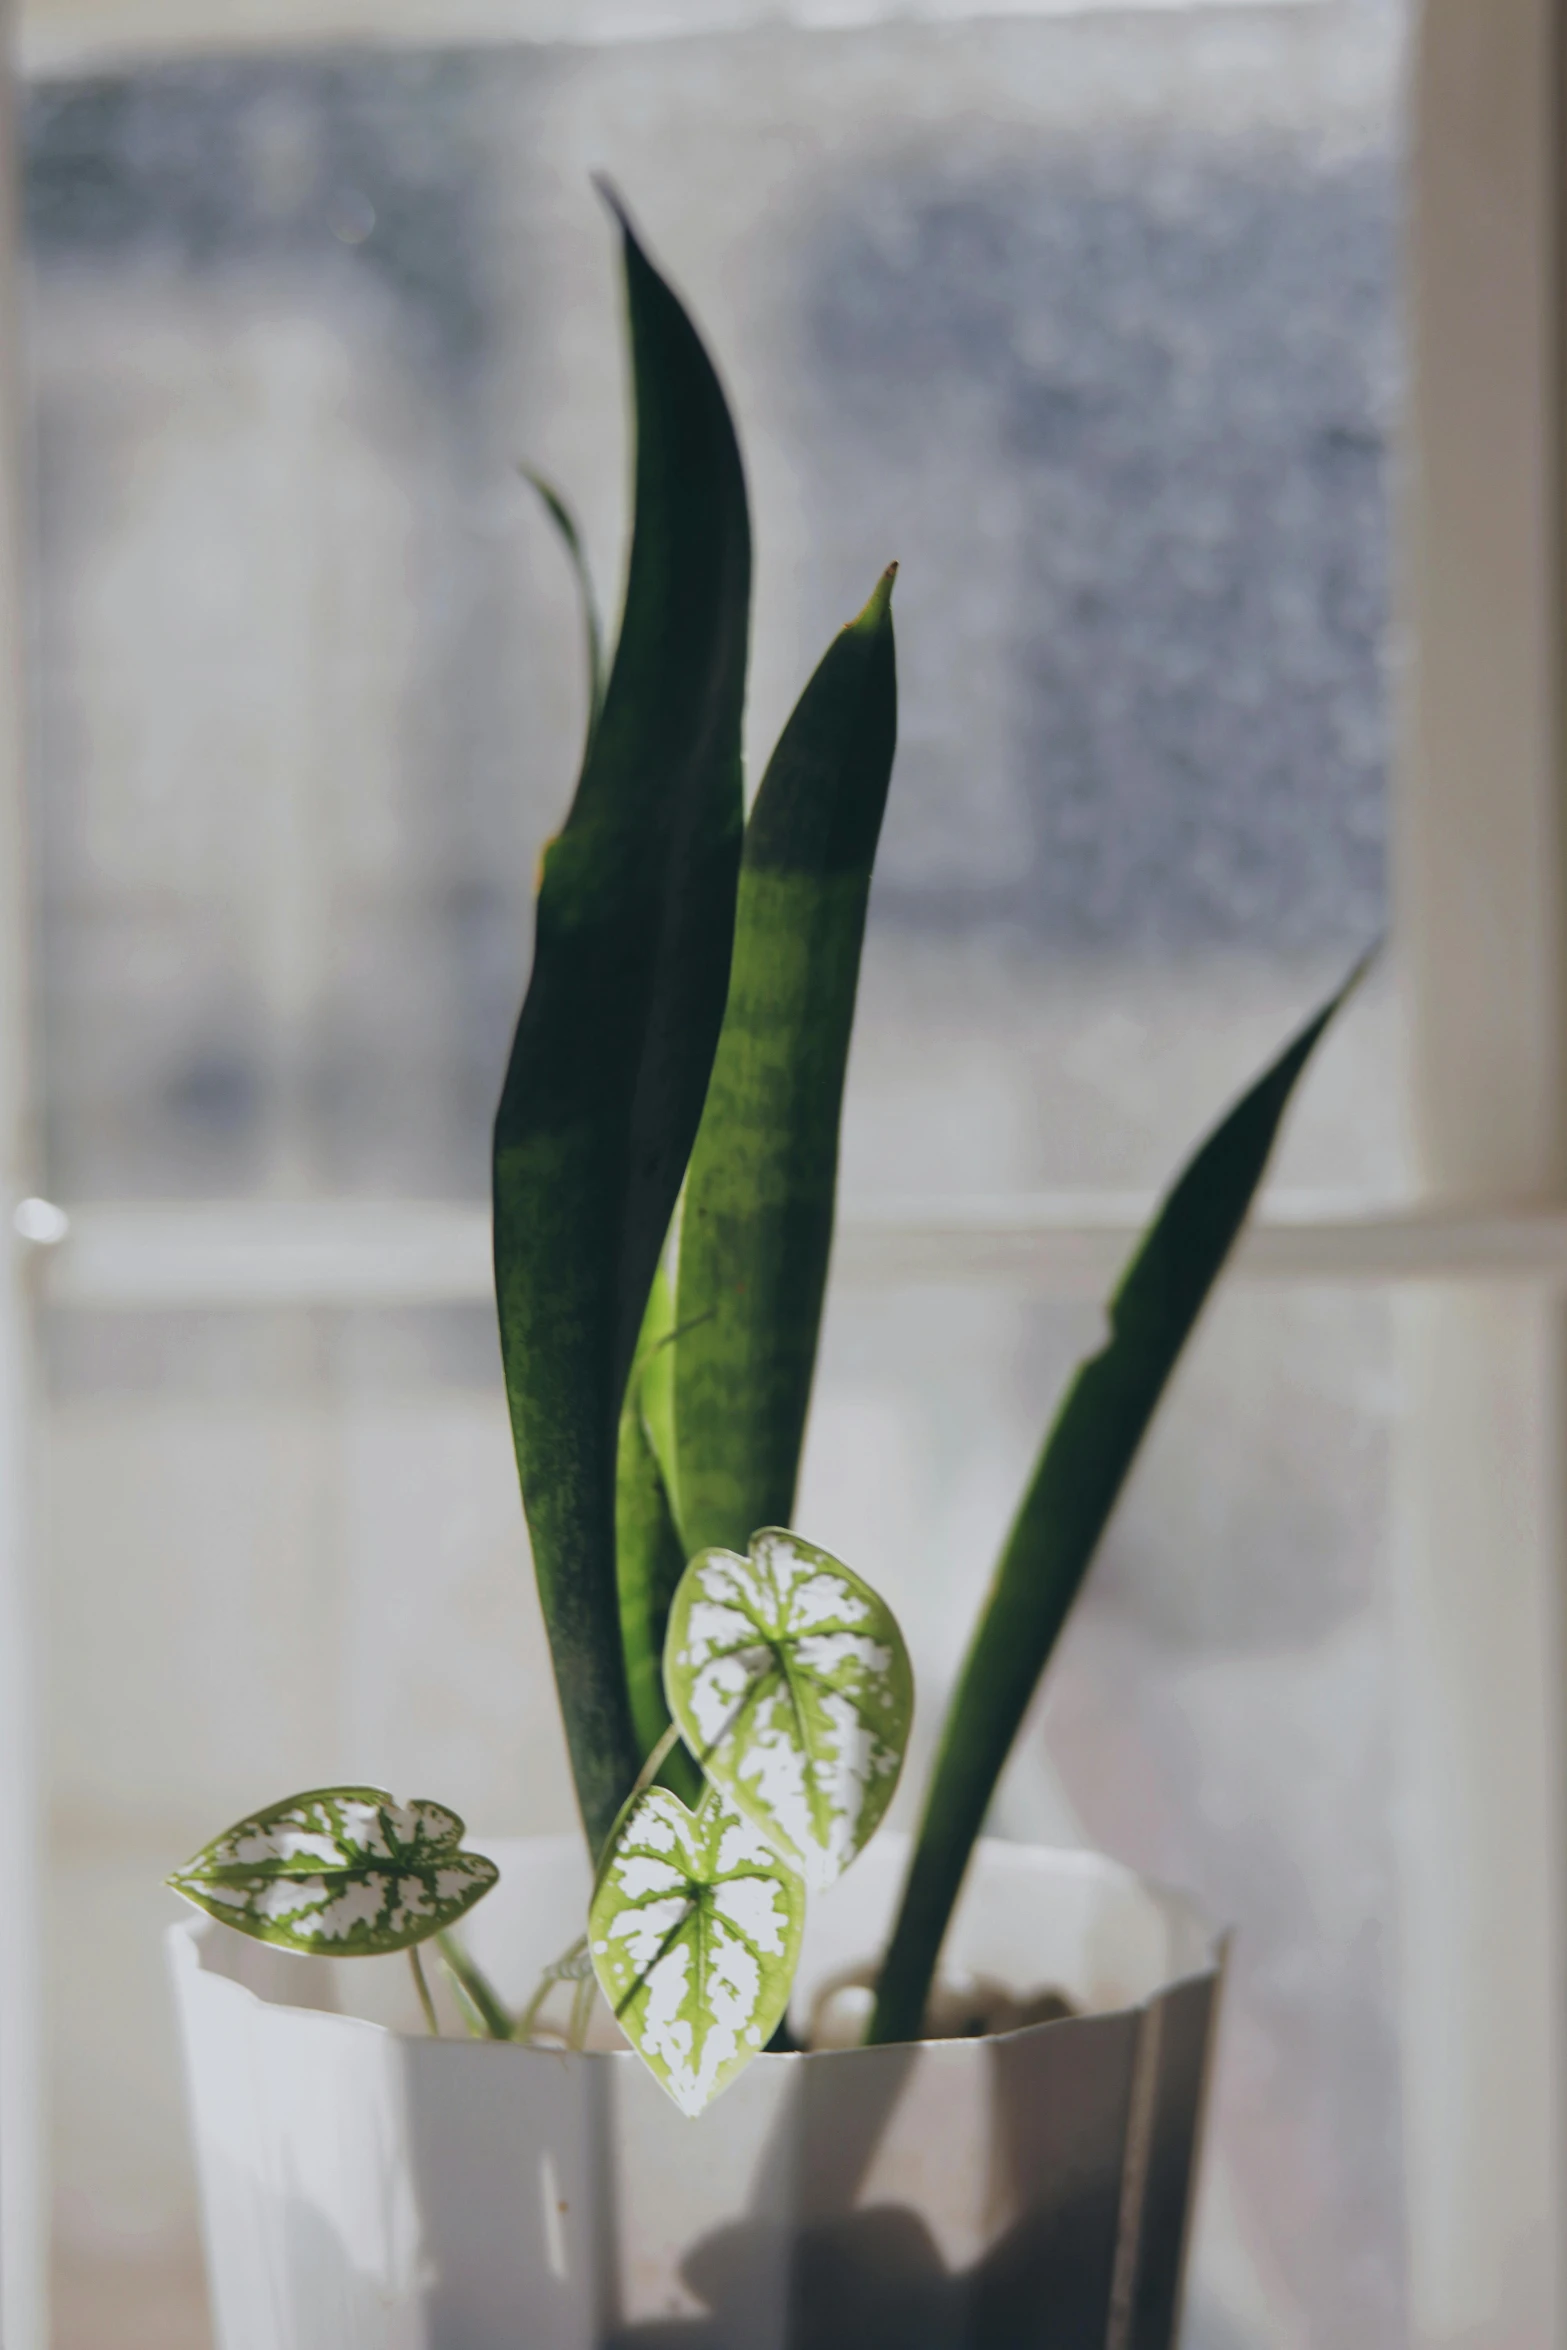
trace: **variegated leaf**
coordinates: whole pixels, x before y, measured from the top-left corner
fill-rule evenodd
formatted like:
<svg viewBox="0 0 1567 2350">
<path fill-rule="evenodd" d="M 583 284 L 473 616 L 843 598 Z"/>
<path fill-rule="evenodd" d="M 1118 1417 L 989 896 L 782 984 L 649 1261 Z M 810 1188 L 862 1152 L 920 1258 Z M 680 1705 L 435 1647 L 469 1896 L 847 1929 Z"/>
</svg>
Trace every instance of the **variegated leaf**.
<svg viewBox="0 0 1567 2350">
<path fill-rule="evenodd" d="M 765 1529 L 752 1536 L 749 1557 L 712 1548 L 689 1563 L 672 1603 L 664 1659 L 666 1694 L 673 1718 L 708 1779 L 819 1889 L 835 1879 L 864 1846 L 886 1809 L 896 1785 L 912 1720 L 913 1682 L 907 1651 L 891 1610 L 858 1576 L 831 1555 L 786 1530 Z"/>
<path fill-rule="evenodd" d="M 296 1795 L 238 1822 L 167 1879 L 170 1886 L 208 1914 L 254 1938 L 300 1952 L 343 1956 L 378 1955 L 407 1949 L 454 1923 L 496 1883 L 499 1871 L 487 1857 L 460 1849 L 465 1823 L 449 1809 L 427 1800 L 400 1805 L 378 1788 L 338 1787 Z"/>
<path fill-rule="evenodd" d="M 629 1805 L 601 1864 L 589 1916 L 590 1947 L 598 1981 L 620 2025 L 651 2071 L 685 2114 L 697 2116 L 767 2042 L 785 2012 L 799 1955 L 805 1904 L 803 1881 L 751 1824 L 710 1791 L 693 1814 L 669 1791 L 654 1784 Z"/>
</svg>

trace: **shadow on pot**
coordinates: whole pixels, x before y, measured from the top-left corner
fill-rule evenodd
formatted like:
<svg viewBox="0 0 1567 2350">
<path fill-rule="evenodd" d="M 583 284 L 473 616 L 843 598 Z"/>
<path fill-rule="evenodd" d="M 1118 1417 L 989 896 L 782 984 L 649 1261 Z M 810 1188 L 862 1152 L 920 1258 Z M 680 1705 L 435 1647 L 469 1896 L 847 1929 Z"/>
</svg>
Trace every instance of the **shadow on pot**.
<svg viewBox="0 0 1567 2350">
<path fill-rule="evenodd" d="M 1131 2079 L 1130 2049 L 1115 2049 L 1116 2033 L 1063 2036 L 1038 2031 L 985 2048 L 993 2102 L 995 2176 L 985 2182 L 984 2201 L 1003 2227 L 983 2259 L 951 2272 L 925 2215 L 907 2203 L 877 2200 L 856 2208 L 915 2065 L 916 2049 L 878 2051 L 871 2064 L 804 2065 L 767 2151 L 754 2201 L 757 2216 L 717 2230 L 694 2246 L 681 2265 L 681 2280 L 705 2313 L 626 2326 L 611 2336 L 613 2350 L 736 2350 L 755 2339 L 759 2278 L 775 2279 L 787 2306 L 776 2338 L 816 2350 L 977 2350 L 1049 2340 L 1054 2350 L 1105 2343 L 1121 2195 L 1120 2146 Z M 928 2133 L 926 2207 L 940 2209 L 943 2179 L 939 2136 Z M 959 2203 L 970 2201 L 967 2182 L 953 2182 Z M 1044 2177 L 1053 2180 L 1048 2202 L 1036 2199 Z"/>
<path fill-rule="evenodd" d="M 626 2325 L 609 2335 L 613 2350 L 746 2350 L 758 2339 L 759 2299 L 772 2287 L 767 2338 L 806 2350 L 1119 2350 L 1165 2350 L 1174 2334 L 1195 2150 L 1193 2125 L 1209 2043 L 1213 1985 L 1191 1981 L 1149 2005 L 1140 2033 L 1121 2015 L 1022 2032 L 983 2044 L 990 2099 L 989 2173 L 978 2197 L 986 2250 L 963 2267 L 949 2267 L 930 2225 L 943 2208 L 974 2211 L 974 2180 L 945 2178 L 939 2113 L 926 2113 L 911 2163 L 908 2100 L 918 2096 L 921 2049 L 866 2052 L 875 2067 L 802 2064 L 763 2161 L 751 2217 L 716 2230 L 688 2252 L 678 2273 L 703 2313 Z M 883 2190 L 911 2167 L 921 2173 L 919 2203 L 888 2198 Z"/>
<path fill-rule="evenodd" d="M 235 2350 L 645 2350 L 1102 2350 L 1171 2350 L 1205 2066 L 1225 1947 L 1107 1863 L 992 1848 L 973 1915 L 1000 1921 L 979 1965 L 1079 1981 L 1125 2003 L 989 2037 L 761 2058 L 693 2125 L 630 2054 L 583 2055 L 418 2035 L 333 2011 L 337 1986 L 302 1961 L 204 1926 L 172 1928 L 169 1945 L 186 2044 L 220 2342 Z M 519 1868 L 524 1916 L 556 1910 Z M 843 1938 L 871 1939 L 856 1917 Z"/>
</svg>

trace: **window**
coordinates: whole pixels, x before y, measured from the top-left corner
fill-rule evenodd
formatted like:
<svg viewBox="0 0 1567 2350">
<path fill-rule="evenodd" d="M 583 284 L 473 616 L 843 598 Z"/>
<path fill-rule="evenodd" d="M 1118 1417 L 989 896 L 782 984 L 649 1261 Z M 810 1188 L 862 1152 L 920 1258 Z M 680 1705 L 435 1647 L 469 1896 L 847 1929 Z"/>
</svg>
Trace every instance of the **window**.
<svg viewBox="0 0 1567 2350">
<path fill-rule="evenodd" d="M 227 28 L 58 0 L 24 28 L 36 557 L 38 1181 L 72 1218 L 43 1272 L 37 1331 L 47 1449 L 48 1781 L 58 2339 L 202 2340 L 179 2098 L 156 1943 L 162 1872 L 223 1818 L 288 1785 L 363 1775 L 448 1798 L 498 1832 L 570 1818 L 485 1305 L 485 1130 L 526 963 L 528 874 L 569 787 L 580 709 L 569 583 L 514 467 L 541 463 L 580 504 L 606 602 L 616 585 L 624 462 L 613 277 L 587 174 L 609 163 L 721 355 L 747 446 L 758 531 L 752 753 L 762 755 L 818 648 L 896 554 L 904 721 L 851 1077 L 841 1244 L 801 1518 L 889 1591 L 912 1633 L 928 1740 L 1011 1501 L 1147 1189 L 1395 907 L 1398 941 L 1311 1079 L 1271 1200 L 1170 1401 L 997 1808 L 1001 1833 L 1090 1839 L 1193 1889 L 1240 1929 L 1193 2282 L 1192 2349 L 1543 2338 L 1554 2322 L 1550 2062 L 1551 1638 L 1558 1166 L 1537 1105 L 1557 1104 L 1550 549 L 1544 542 L 1549 126 L 1532 116 L 1544 0 L 1427 7 L 1413 238 L 1403 238 L 1406 18 L 1392 5 L 1026 9 L 991 19 L 782 25 L 716 5 L 683 40 L 634 39 L 609 15 L 398 19 L 396 47 L 309 3 Z M 1422 631 L 1393 803 L 1389 440 L 1405 394 L 1399 251 L 1416 258 L 1409 611 Z M 1453 235 L 1460 158 L 1502 182 L 1508 271 Z M 1476 833 L 1459 757 L 1510 780 Z M 1480 448 L 1501 476 L 1478 531 L 1462 500 Z M 1467 374 L 1473 302 L 1510 365 Z M 1512 130 L 1498 151 L 1473 145 L 1487 87 Z"/>
</svg>

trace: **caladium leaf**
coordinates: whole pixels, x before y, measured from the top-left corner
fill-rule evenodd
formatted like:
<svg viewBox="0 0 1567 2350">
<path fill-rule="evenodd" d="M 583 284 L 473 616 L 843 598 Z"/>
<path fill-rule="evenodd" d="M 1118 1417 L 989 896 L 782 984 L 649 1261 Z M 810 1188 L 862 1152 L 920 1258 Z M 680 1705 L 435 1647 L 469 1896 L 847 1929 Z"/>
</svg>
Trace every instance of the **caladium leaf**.
<svg viewBox="0 0 1567 2350">
<path fill-rule="evenodd" d="M 632 1800 L 607 1847 L 589 1911 L 590 1948 L 599 1984 L 627 2038 L 683 2113 L 695 2117 L 768 2042 L 785 2013 L 799 1957 L 805 1907 L 803 1879 L 756 1829 L 710 1790 L 693 1814 L 670 1791 L 654 1785 Z"/>
<path fill-rule="evenodd" d="M 765 1528 L 752 1536 L 748 1558 L 719 1548 L 701 1552 L 688 1564 L 671 1606 L 664 1661 L 665 1689 L 672 1717 L 710 1782 L 819 1888 L 837 1877 L 870 1838 L 895 1790 L 912 1719 L 914 1682 L 907 1651 L 893 1614 L 874 1591 L 840 1561 L 791 1532 Z"/>
<path fill-rule="evenodd" d="M 442 1805 L 424 1800 L 402 1805 L 375 1787 L 339 1787 L 298 1794 L 237 1822 L 166 1880 L 170 1886 L 208 1914 L 253 1938 L 304 1953 L 363 1957 L 401 1951 L 452 1925 L 492 1887 L 500 1874 L 492 1860 L 461 1849 L 464 1821 Z"/>
</svg>

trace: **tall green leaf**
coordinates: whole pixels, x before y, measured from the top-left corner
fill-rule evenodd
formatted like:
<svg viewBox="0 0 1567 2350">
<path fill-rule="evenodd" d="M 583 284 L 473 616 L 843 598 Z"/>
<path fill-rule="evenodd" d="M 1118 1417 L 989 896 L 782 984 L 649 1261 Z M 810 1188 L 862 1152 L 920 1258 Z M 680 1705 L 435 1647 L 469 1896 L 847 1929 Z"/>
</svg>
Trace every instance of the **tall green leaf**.
<svg viewBox="0 0 1567 2350">
<path fill-rule="evenodd" d="M 842 630 L 809 682 L 774 752 L 746 828 L 728 1006 L 687 1182 L 679 1243 L 674 1381 L 675 1504 L 687 1556 L 710 1546 L 744 1553 L 754 1529 L 790 1522 L 814 1365 L 833 1224 L 841 1105 L 872 865 L 884 810 L 896 739 L 896 682 L 889 568 L 858 618 Z"/>
<path fill-rule="evenodd" d="M 741 460 L 722 390 L 690 320 L 621 217 L 635 395 L 637 459 L 632 550 L 618 646 L 569 817 L 542 860 L 533 968 L 496 1119 L 494 1158 L 495 1268 L 503 1358 L 525 1506 L 579 1801 L 594 1851 L 606 1837 L 640 1765 L 621 1644 L 614 1538 L 617 1427 L 644 1306 L 701 1113 L 727 990 L 742 820 L 740 742 L 749 607 L 750 535 Z"/>
<path fill-rule="evenodd" d="M 1360 976 L 1360 966 L 1205 1140 L 1173 1186 L 1125 1272 L 1109 1308 L 1110 1336 L 1103 1349 L 1080 1366 L 1062 1401 L 1009 1536 L 948 1713 L 898 1919 L 883 1967 L 869 2039 L 884 2042 L 917 2037 L 945 1931 L 1002 1767 L 1167 1382 L 1244 1220 L 1267 1163 L 1290 1094 L 1326 1026 Z"/>
<path fill-rule="evenodd" d="M 616 1547 L 622 1634 L 633 1725 L 642 1756 L 650 1755 L 671 1724 L 663 1680 L 664 1645 L 671 1602 L 686 1562 L 648 1422 L 649 1391 L 668 1360 L 674 1324 L 673 1299 L 662 1266 L 655 1274 L 620 1421 L 617 1467 Z M 678 1749 L 668 1756 L 659 1775 L 690 1806 L 699 1800 L 703 1781 L 689 1755 Z"/>
</svg>

